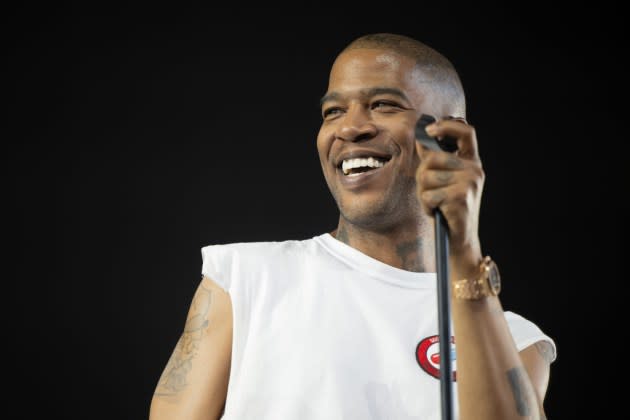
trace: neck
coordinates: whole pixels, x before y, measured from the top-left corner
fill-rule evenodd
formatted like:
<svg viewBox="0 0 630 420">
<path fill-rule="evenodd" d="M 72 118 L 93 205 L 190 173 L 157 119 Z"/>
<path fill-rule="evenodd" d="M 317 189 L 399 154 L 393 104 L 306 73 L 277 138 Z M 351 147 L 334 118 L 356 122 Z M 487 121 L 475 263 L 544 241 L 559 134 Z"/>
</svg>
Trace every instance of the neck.
<svg viewBox="0 0 630 420">
<path fill-rule="evenodd" d="M 340 216 L 338 228 L 331 233 L 336 239 L 379 261 L 394 267 L 413 272 L 435 272 L 434 236 L 432 219 L 424 218 L 418 222 L 410 223 L 380 231 L 369 230 L 352 224 Z"/>
</svg>

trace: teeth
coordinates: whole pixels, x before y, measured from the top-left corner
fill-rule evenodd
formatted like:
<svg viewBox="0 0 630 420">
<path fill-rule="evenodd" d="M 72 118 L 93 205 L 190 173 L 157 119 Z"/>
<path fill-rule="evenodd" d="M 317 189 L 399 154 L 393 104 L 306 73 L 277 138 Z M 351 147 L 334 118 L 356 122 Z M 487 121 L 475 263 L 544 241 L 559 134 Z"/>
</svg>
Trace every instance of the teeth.
<svg viewBox="0 0 630 420">
<path fill-rule="evenodd" d="M 356 158 L 343 160 L 342 164 L 342 168 L 344 175 L 348 175 L 351 169 L 366 167 L 373 168 L 378 168 L 384 166 L 384 162 L 377 158 L 369 157 L 367 158 Z"/>
</svg>

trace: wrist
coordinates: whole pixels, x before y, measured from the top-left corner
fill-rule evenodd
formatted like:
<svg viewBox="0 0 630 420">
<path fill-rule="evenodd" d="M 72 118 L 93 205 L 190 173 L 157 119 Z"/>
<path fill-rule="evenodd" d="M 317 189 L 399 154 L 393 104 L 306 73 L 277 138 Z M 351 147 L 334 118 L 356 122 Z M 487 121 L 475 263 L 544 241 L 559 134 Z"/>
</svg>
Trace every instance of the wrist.
<svg viewBox="0 0 630 420">
<path fill-rule="evenodd" d="M 498 268 L 495 262 L 489 256 L 485 256 L 477 266 L 476 273 L 466 276 L 461 276 L 452 278 L 452 293 L 454 298 L 458 300 L 478 300 L 498 295 L 501 289 L 501 280 Z"/>
<path fill-rule="evenodd" d="M 454 254 L 452 252 L 449 256 L 449 262 L 451 273 L 451 279 L 454 281 L 463 278 L 471 278 L 477 276 L 479 272 L 479 265 L 483 259 L 483 255 L 478 247 L 468 247 L 465 251 Z"/>
</svg>

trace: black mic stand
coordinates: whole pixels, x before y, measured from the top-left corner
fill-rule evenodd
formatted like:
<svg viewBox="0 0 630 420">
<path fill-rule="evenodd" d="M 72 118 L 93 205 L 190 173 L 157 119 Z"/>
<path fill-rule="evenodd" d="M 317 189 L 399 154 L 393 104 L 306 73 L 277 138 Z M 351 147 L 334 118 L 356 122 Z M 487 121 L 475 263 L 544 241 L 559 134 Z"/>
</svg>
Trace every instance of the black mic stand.
<svg viewBox="0 0 630 420">
<path fill-rule="evenodd" d="M 451 325 L 449 268 L 448 261 L 449 258 L 448 227 L 446 220 L 438 208 L 434 213 L 435 225 L 435 234 L 436 256 L 438 313 L 438 325 L 440 349 L 440 370 L 441 404 L 442 420 L 453 420 L 453 382 L 451 344 Z"/>
<path fill-rule="evenodd" d="M 440 210 L 436 208 L 434 212 L 437 282 L 438 316 L 438 328 L 440 364 L 441 411 L 443 420 L 453 420 L 453 384 L 454 376 L 452 372 L 450 295 L 449 267 L 448 263 L 449 257 L 448 226 L 445 218 Z M 434 150 L 444 150 L 450 152 L 457 150 L 456 139 L 446 137 L 438 141 L 426 133 L 425 127 L 436 121 L 432 116 L 422 115 L 416 125 L 415 131 L 416 137 L 425 147 Z"/>
</svg>

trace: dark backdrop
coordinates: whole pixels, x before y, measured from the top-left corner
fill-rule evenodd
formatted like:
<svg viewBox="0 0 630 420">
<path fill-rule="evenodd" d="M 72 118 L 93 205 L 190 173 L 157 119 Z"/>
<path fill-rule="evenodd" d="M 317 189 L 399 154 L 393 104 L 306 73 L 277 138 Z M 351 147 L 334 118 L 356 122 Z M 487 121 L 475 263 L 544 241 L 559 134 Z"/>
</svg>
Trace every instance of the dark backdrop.
<svg viewBox="0 0 630 420">
<path fill-rule="evenodd" d="M 12 418 L 35 418 L 37 413 L 67 419 L 145 419 L 154 386 L 182 328 L 190 299 L 200 279 L 200 247 L 211 243 L 307 238 L 335 228 L 336 210 L 320 171 L 314 143 L 320 120 L 318 100 L 325 91 L 329 66 L 340 49 L 355 37 L 370 32 L 396 32 L 418 38 L 447 55 L 459 70 L 467 93 L 469 120 L 476 126 L 487 177 L 480 226 L 484 250 L 499 262 L 504 279 L 503 306 L 531 319 L 558 342 L 559 358 L 553 365 L 547 403 L 548 418 L 572 418 L 589 404 L 576 397 L 584 355 L 574 349 L 578 340 L 574 305 L 577 257 L 571 247 L 581 240 L 574 232 L 587 230 L 584 190 L 591 185 L 573 163 L 599 160 L 582 142 L 583 130 L 614 112 L 599 94 L 614 89 L 615 81 L 604 77 L 599 64 L 605 44 L 622 31 L 600 17 L 581 10 L 578 22 L 563 11 L 434 8 L 430 10 L 372 6 L 360 14 L 347 10 L 341 13 L 333 3 L 316 7 L 277 11 L 259 7 L 230 13 L 220 10 L 147 10 L 19 10 L 3 16 L 8 74 L 2 164 L 6 216 L 4 301 L 6 379 L 10 384 Z"/>
</svg>

